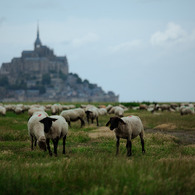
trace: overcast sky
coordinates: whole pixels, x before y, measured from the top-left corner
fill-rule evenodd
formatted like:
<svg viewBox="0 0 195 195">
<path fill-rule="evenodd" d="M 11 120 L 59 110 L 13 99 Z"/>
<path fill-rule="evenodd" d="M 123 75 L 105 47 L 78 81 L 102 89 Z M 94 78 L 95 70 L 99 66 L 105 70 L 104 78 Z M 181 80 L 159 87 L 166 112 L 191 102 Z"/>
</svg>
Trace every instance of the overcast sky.
<svg viewBox="0 0 195 195">
<path fill-rule="evenodd" d="M 61 56 L 66 55 L 68 59 L 70 72 L 76 73 L 83 79 L 87 79 L 92 83 L 96 83 L 100 86 L 107 92 L 111 90 L 118 94 L 120 102 L 137 101 L 195 101 L 195 0 L 70 0 L 19 0 L 15 1 L 11 0 L 0 0 L 0 65 L 4 62 L 10 62 L 13 57 L 20 57 L 23 50 L 33 50 L 37 27 L 37 21 L 39 21 L 40 37 L 42 44 L 47 46 L 52 49 L 57 56 Z"/>
</svg>

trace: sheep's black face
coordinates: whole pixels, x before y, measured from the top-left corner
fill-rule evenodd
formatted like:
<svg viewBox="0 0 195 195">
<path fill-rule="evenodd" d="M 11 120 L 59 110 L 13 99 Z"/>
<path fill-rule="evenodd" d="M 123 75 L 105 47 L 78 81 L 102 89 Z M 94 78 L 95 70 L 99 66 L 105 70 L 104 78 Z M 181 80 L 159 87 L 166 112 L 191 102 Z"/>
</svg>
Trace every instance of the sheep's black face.
<svg viewBox="0 0 195 195">
<path fill-rule="evenodd" d="M 44 124 L 44 132 L 47 133 L 48 133 L 52 125 L 52 122 L 57 120 L 58 119 L 49 118 L 51 117 L 47 117 L 43 119 L 40 121 L 40 122 Z"/>
<path fill-rule="evenodd" d="M 39 141 L 38 144 L 41 150 L 47 151 L 46 150 L 46 142 L 42 140 L 43 141 Z"/>
<path fill-rule="evenodd" d="M 113 129 L 118 128 L 119 122 L 122 122 L 120 123 L 125 124 L 123 120 L 118 117 L 111 117 L 109 121 L 108 121 L 106 125 L 107 127 L 110 123 L 110 130 L 115 130 Z"/>
<path fill-rule="evenodd" d="M 119 117 L 111 117 L 109 121 L 108 121 L 106 125 L 107 127 L 110 123 L 110 130 L 113 130 L 118 127 L 118 121 L 119 123 L 118 118 Z"/>
</svg>

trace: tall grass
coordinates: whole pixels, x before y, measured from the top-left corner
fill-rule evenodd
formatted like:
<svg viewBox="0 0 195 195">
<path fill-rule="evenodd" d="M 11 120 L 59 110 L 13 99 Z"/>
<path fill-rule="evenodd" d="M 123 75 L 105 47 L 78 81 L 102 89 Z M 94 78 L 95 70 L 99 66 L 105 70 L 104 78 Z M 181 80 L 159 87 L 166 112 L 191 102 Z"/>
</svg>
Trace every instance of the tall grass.
<svg viewBox="0 0 195 195">
<path fill-rule="evenodd" d="M 6 117 L 0 117 L 0 194 L 99 194 L 193 194 L 195 190 L 195 145 L 180 145 L 177 139 L 173 136 L 158 133 L 152 134 L 145 134 L 145 139 L 146 153 L 143 155 L 141 151 L 141 146 L 139 138 L 134 139 L 132 143 L 132 157 L 126 157 L 126 141 L 121 139 L 119 156 L 115 156 L 115 140 L 111 137 L 104 137 L 90 138 L 87 133 L 93 133 L 93 129 L 101 131 L 95 124 L 86 125 L 84 128 L 80 128 L 80 122 L 72 123 L 67 139 L 66 151 L 66 155 L 62 155 L 62 141 L 60 140 L 57 157 L 50 157 L 47 152 L 43 152 L 37 148 L 32 152 L 30 148 L 30 141 L 27 130 L 27 123 L 28 117 L 26 113 L 17 116 L 9 111 Z M 193 116 L 188 116 L 182 117 L 177 113 L 163 113 L 160 115 L 153 115 L 144 111 L 134 111 L 130 110 L 124 114 L 127 115 L 134 114 L 140 116 L 144 124 L 145 128 L 153 128 L 158 125 L 165 123 L 172 123 L 176 125 L 176 130 L 185 129 L 193 129 L 195 125 Z M 104 127 L 110 116 L 100 116 L 100 127 Z M 53 147 L 51 143 L 52 151 Z"/>
</svg>

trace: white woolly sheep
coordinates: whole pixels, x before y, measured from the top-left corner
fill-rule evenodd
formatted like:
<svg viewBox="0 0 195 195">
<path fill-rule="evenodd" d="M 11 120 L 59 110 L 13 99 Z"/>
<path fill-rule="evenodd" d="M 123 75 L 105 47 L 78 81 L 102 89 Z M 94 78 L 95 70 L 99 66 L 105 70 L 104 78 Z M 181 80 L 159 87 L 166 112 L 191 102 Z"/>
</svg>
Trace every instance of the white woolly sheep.
<svg viewBox="0 0 195 195">
<path fill-rule="evenodd" d="M 143 125 L 140 118 L 137 116 L 130 116 L 126 117 L 121 117 L 123 118 L 115 117 L 111 117 L 109 121 L 107 122 L 106 126 L 110 125 L 110 130 L 114 130 L 116 138 L 116 155 L 118 154 L 119 150 L 119 148 L 120 138 L 127 139 L 127 145 L 126 143 L 127 152 L 127 156 L 131 156 L 132 154 L 131 150 L 132 146 L 131 140 L 138 136 L 139 134 L 141 141 L 142 149 L 142 153 L 145 153 L 144 144 L 144 138 L 143 140 L 144 130 Z"/>
<path fill-rule="evenodd" d="M 106 108 L 99 108 L 98 111 L 99 115 L 107 115 L 107 111 Z"/>
<path fill-rule="evenodd" d="M 46 151 L 46 139 L 44 130 L 44 126 L 40 121 L 45 118 L 48 117 L 47 113 L 43 112 L 35 112 L 30 118 L 28 121 L 28 125 L 27 123 L 29 135 L 31 139 L 31 148 L 33 151 L 33 142 L 34 142 L 35 147 L 38 140 L 38 142 L 39 148 Z M 34 141 L 35 139 L 35 143 Z"/>
<path fill-rule="evenodd" d="M 116 114 L 114 115 L 118 116 L 122 117 L 124 113 L 124 109 L 119 106 L 115 106 L 113 107 L 112 107 L 108 113 L 111 114 Z"/>
<path fill-rule="evenodd" d="M 96 119 L 97 125 L 98 126 L 99 126 L 98 117 L 99 115 L 98 108 L 97 108 L 94 106 L 87 106 L 85 110 L 86 115 L 88 124 L 89 124 L 89 120 L 91 119 L 92 124 L 93 122 L 93 120 Z"/>
<path fill-rule="evenodd" d="M 68 123 L 71 128 L 71 122 L 73 122 L 79 120 L 81 121 L 81 126 L 82 128 L 85 124 L 84 120 L 85 114 L 84 110 L 81 108 L 75 108 L 77 109 L 66 110 L 62 111 L 60 115 L 65 118 L 65 119 Z"/>
<path fill-rule="evenodd" d="M 44 124 L 44 130 L 46 138 L 47 149 L 48 149 L 50 155 L 52 155 L 49 142 L 50 142 L 50 138 L 52 140 L 54 147 L 54 153 L 57 157 L 57 151 L 58 143 L 60 138 L 63 138 L 63 154 L 65 154 L 65 146 L 66 138 L 68 131 L 68 125 L 66 121 L 62 116 L 54 115 L 52 116 L 43 118 L 40 122 Z"/>
<path fill-rule="evenodd" d="M 21 105 L 17 105 L 14 110 L 14 111 L 16 114 L 20 114 L 24 112 L 23 107 Z"/>
<path fill-rule="evenodd" d="M 59 114 L 62 110 L 62 106 L 59 104 L 53 104 L 51 107 L 51 113 L 54 114 Z"/>
<path fill-rule="evenodd" d="M 45 111 L 45 107 L 44 106 L 38 107 L 36 107 L 32 106 L 28 111 L 29 116 L 32 116 L 34 112 L 44 112 Z"/>
<path fill-rule="evenodd" d="M 6 115 L 6 108 L 2 106 L 0 106 L 0 114 L 4 116 Z"/>
</svg>

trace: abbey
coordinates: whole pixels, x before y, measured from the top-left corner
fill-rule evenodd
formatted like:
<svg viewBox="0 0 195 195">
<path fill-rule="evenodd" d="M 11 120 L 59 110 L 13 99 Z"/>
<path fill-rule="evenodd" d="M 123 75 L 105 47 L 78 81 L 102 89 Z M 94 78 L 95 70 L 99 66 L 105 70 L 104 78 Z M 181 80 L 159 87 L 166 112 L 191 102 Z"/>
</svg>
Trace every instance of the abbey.
<svg viewBox="0 0 195 195">
<path fill-rule="evenodd" d="M 58 73 L 62 73 L 66 75 L 68 74 L 68 64 L 66 56 L 59 57 L 55 56 L 53 50 L 50 49 L 46 46 L 42 45 L 39 35 L 39 27 L 37 31 L 37 36 L 34 45 L 34 50 L 32 51 L 24 51 L 22 52 L 22 56 L 19 58 L 13 58 L 11 62 L 9 63 L 3 63 L 0 72 L 1 75 L 6 75 L 8 78 L 11 84 L 15 83 L 17 79 L 23 75 L 27 74 L 28 76 L 33 75 L 37 77 L 37 78 L 41 77 L 41 75 L 48 73 L 54 72 Z"/>
<path fill-rule="evenodd" d="M 51 102 L 55 101 L 68 102 L 118 102 L 119 96 L 115 95 L 114 92 L 110 91 L 106 93 L 103 89 L 96 84 L 90 83 L 87 79 L 83 80 L 77 74 L 69 73 L 69 68 L 68 61 L 66 56 L 56 56 L 52 50 L 46 46 L 42 45 L 40 38 L 39 32 L 39 28 L 37 28 L 37 34 L 36 39 L 34 43 L 34 51 L 23 51 L 21 57 L 14 58 L 8 63 L 3 63 L 0 69 L 0 101 L 4 102 L 13 101 L 30 101 L 34 102 L 43 101 Z"/>
</svg>

